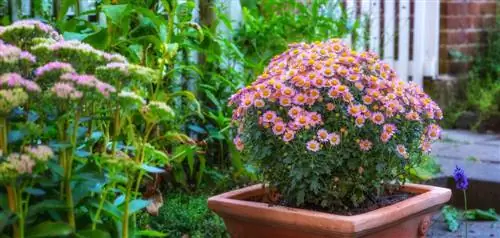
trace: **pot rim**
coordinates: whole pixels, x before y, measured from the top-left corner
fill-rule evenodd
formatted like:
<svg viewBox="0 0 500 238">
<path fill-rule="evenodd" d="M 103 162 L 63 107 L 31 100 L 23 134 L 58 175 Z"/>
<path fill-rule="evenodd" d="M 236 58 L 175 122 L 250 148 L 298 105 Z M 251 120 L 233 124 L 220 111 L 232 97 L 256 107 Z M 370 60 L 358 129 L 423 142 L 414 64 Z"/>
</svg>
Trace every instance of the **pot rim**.
<svg viewBox="0 0 500 238">
<path fill-rule="evenodd" d="M 208 207 L 223 217 L 229 217 L 250 222 L 254 222 L 276 224 L 299 227 L 307 229 L 326 231 L 333 231 L 341 233 L 357 233 L 375 229 L 386 226 L 411 217 L 419 215 L 426 212 L 437 210 L 439 206 L 449 201 L 451 197 L 451 189 L 427 185 L 413 184 L 406 184 L 402 187 L 402 191 L 418 194 L 400 202 L 368 212 L 351 216 L 339 215 L 296 208 L 292 208 L 278 205 L 274 206 L 270 206 L 266 203 L 241 200 L 249 197 L 261 195 L 265 189 L 263 184 L 255 185 L 231 191 L 208 198 Z"/>
</svg>

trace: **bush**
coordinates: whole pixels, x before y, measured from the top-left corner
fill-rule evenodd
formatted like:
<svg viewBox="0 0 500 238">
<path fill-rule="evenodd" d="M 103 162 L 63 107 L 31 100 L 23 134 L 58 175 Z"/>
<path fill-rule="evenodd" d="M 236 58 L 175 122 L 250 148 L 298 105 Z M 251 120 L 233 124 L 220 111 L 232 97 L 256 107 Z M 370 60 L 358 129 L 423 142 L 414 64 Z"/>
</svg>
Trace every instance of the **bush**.
<svg viewBox="0 0 500 238">
<path fill-rule="evenodd" d="M 291 45 L 289 50 L 273 59 L 262 75 L 251 85 L 241 90 L 232 97 L 231 101 L 236 107 L 232 118 L 238 125 L 238 135 L 235 139 L 235 145 L 260 166 L 266 181 L 281 193 L 286 203 L 293 206 L 314 205 L 334 210 L 357 207 L 367 199 L 372 199 L 383 193 L 386 185 L 400 186 L 410 176 L 409 169 L 418 164 L 423 154 L 430 150 L 430 142 L 440 136 L 440 127 L 433 123 L 443 117 L 440 108 L 417 85 L 400 82 L 393 70 L 371 53 L 359 53 L 352 51 L 338 40 L 321 43 Z"/>
<path fill-rule="evenodd" d="M 207 208 L 207 200 L 208 196 L 204 195 L 191 195 L 183 193 L 173 193 L 167 195 L 165 199 L 165 203 L 160 210 L 159 216 L 155 217 L 151 217 L 146 214 L 140 222 L 139 226 L 143 227 L 148 226 L 156 230 L 166 233 L 171 237 L 181 237 L 186 234 L 193 238 L 206 237 L 229 237 L 222 219 Z"/>
</svg>

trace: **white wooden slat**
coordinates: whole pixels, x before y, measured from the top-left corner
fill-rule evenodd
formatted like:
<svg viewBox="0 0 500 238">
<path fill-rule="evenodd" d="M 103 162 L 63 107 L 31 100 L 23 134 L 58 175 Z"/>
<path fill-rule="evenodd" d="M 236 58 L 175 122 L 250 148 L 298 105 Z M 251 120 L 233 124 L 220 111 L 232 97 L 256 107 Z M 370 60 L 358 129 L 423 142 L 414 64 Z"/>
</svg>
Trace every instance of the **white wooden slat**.
<svg viewBox="0 0 500 238">
<path fill-rule="evenodd" d="M 427 30 L 425 34 L 425 38 L 426 46 L 425 44 L 424 72 L 424 76 L 430 77 L 436 79 L 439 73 L 439 41 L 440 5 L 440 1 L 426 1 L 426 21 L 425 26 Z"/>
<path fill-rule="evenodd" d="M 381 11 L 380 4 L 380 0 L 370 0 L 369 3 L 370 7 L 369 24 L 370 32 L 370 36 L 369 49 L 374 52 L 380 55 L 380 9 Z"/>
<path fill-rule="evenodd" d="M 409 39 L 410 27 L 410 0 L 400 0 L 399 5 L 399 13 L 398 20 L 399 24 L 398 29 L 398 59 L 395 65 L 396 66 L 396 70 L 401 80 L 408 81 L 409 56 L 410 43 Z"/>
<path fill-rule="evenodd" d="M 361 7 L 360 12 L 361 14 L 359 18 L 361 22 L 360 26 L 358 29 L 359 40 L 356 43 L 357 45 L 356 49 L 359 50 L 366 50 L 366 46 L 368 42 L 365 41 L 370 39 L 369 32 L 367 31 L 367 27 L 370 15 L 370 4 L 369 0 L 361 0 Z"/>
<path fill-rule="evenodd" d="M 356 1 L 354 0 L 346 0 L 346 11 L 348 18 L 348 24 L 353 23 L 356 21 Z M 345 40 L 346 44 L 347 44 L 352 47 L 353 45 L 352 39 L 352 35 L 350 34 L 346 36 Z"/>
<path fill-rule="evenodd" d="M 25 1 L 21 1 L 21 15 L 24 16 L 31 16 L 31 1 L 33 0 L 23 0 Z"/>
<path fill-rule="evenodd" d="M 425 42 L 426 28 L 425 24 L 426 12 L 426 6 L 425 1 L 415 1 L 414 6 L 415 6 L 414 19 L 413 49 L 412 81 L 419 85 L 423 85 L 424 55 L 425 57 Z"/>
<path fill-rule="evenodd" d="M 383 47 L 384 49 L 383 53 L 384 61 L 388 63 L 392 67 L 394 67 L 394 61 L 395 59 L 394 54 L 395 54 L 394 50 L 396 30 L 395 27 L 395 0 L 384 0 L 384 27 L 383 31 L 384 37 Z"/>
</svg>

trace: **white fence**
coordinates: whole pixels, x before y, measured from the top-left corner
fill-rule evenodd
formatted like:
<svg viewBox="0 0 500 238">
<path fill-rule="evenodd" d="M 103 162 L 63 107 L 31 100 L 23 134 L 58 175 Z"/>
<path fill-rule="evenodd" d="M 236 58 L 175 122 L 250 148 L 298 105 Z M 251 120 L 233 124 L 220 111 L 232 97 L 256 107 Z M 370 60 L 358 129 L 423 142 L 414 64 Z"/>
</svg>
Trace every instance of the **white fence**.
<svg viewBox="0 0 500 238">
<path fill-rule="evenodd" d="M 422 85 L 424 77 L 436 78 L 438 74 L 439 32 L 440 0 L 345 0 L 345 7 L 351 20 L 357 19 L 361 20 L 362 26 L 357 33 L 359 40 L 354 43 L 357 50 L 366 50 L 368 49 L 377 53 L 396 70 L 400 78 L 407 81 L 411 80 L 420 85 Z M 351 37 L 349 36 L 346 41 L 351 42 Z"/>
</svg>

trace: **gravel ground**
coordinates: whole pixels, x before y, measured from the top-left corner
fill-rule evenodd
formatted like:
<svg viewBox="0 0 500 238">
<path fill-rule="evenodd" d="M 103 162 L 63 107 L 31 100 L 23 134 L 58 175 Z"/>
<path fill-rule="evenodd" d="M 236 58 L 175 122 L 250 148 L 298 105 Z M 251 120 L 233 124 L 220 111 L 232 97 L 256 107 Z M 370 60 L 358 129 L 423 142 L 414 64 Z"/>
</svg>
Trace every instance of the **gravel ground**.
<svg viewBox="0 0 500 238">
<path fill-rule="evenodd" d="M 500 238 L 500 221 L 494 222 L 472 222 L 468 221 L 468 234 L 467 238 L 483 238 L 496 237 Z M 463 223 L 461 225 L 458 231 L 454 232 L 449 232 L 445 223 L 440 215 L 435 215 L 433 219 L 433 224 L 428 234 L 428 238 L 452 238 L 465 237 L 465 227 Z"/>
</svg>

